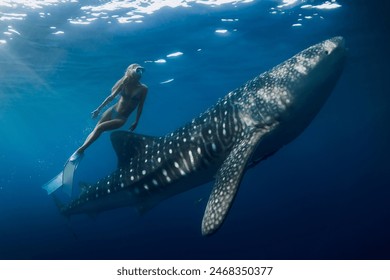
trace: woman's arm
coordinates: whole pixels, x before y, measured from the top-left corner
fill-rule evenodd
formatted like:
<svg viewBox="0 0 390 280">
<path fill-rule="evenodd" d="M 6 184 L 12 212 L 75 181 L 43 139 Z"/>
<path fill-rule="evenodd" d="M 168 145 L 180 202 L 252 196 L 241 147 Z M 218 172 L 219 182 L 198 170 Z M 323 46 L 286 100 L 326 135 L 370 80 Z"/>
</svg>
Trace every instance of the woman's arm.
<svg viewBox="0 0 390 280">
<path fill-rule="evenodd" d="M 146 97 L 148 89 L 146 86 L 142 88 L 141 99 L 138 106 L 136 118 L 135 122 L 131 125 L 130 130 L 131 131 L 135 130 L 138 124 L 138 122 L 142 113 L 143 107 Z"/>
<path fill-rule="evenodd" d="M 122 90 L 123 84 L 117 85 L 123 80 L 121 79 L 115 84 L 110 95 L 106 98 L 98 108 L 92 112 L 92 118 L 96 118 L 100 113 L 100 111 L 116 97 L 120 92 Z"/>
</svg>

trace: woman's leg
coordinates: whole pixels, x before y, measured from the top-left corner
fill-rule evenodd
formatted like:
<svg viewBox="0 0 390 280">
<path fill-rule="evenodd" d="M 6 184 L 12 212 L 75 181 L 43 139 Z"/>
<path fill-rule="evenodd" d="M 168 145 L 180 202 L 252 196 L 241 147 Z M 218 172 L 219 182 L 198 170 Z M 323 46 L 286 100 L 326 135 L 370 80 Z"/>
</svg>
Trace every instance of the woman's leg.
<svg viewBox="0 0 390 280">
<path fill-rule="evenodd" d="M 75 152 L 81 154 L 85 151 L 86 147 L 87 148 L 105 131 L 113 130 L 119 128 L 125 124 L 126 120 L 122 119 L 116 119 L 105 121 L 102 122 L 103 118 L 102 116 L 102 120 L 98 123 L 94 129 L 89 135 L 82 146 Z"/>
<path fill-rule="evenodd" d="M 103 113 L 102 116 L 96 125 L 93 131 L 89 134 L 84 142 L 84 144 L 75 152 L 78 153 L 83 153 L 86 148 L 96 140 L 97 139 L 93 139 L 91 143 L 91 138 L 94 137 L 95 137 L 95 131 L 100 124 L 112 120 L 112 111 L 114 107 L 115 106 L 112 106 Z M 100 131 L 100 134 L 95 138 L 98 138 L 101 133 Z M 87 145 L 85 148 L 84 146 L 87 144 Z"/>
</svg>

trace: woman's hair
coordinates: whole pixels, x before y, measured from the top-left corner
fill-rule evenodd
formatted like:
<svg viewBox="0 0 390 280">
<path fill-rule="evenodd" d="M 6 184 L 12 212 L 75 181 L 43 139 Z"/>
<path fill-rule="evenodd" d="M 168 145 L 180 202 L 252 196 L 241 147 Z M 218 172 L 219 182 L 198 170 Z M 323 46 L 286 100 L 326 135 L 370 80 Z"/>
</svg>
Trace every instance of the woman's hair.
<svg viewBox="0 0 390 280">
<path fill-rule="evenodd" d="M 135 63 L 130 65 L 129 65 L 126 70 L 123 77 L 116 82 L 112 88 L 111 92 L 115 92 L 116 91 L 121 87 L 126 84 L 130 81 L 137 77 L 134 75 L 133 75 L 135 70 L 141 65 Z"/>
</svg>

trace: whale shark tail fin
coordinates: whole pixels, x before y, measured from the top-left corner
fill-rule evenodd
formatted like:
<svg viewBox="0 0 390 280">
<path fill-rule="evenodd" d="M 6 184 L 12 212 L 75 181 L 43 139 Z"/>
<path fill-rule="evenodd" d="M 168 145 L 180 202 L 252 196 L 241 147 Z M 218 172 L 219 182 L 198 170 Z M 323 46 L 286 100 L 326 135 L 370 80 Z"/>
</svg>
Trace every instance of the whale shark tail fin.
<svg viewBox="0 0 390 280">
<path fill-rule="evenodd" d="M 78 165 L 82 158 L 82 154 L 74 158 L 74 154 L 69 158 L 65 164 L 63 171 L 62 171 L 56 176 L 47 183 L 42 186 L 42 188 L 46 190 L 48 194 L 49 195 L 50 195 L 57 190 L 61 188 L 66 194 L 70 196 L 72 195 L 73 185 L 73 181 L 74 173 L 77 168 Z"/>
</svg>

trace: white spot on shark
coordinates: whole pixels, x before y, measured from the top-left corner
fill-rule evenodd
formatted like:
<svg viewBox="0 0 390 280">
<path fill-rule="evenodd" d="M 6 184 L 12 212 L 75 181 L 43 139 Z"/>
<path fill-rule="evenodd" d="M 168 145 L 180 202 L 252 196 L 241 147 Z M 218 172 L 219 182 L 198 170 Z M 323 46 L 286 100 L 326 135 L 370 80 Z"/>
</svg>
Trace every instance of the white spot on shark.
<svg viewBox="0 0 390 280">
<path fill-rule="evenodd" d="M 191 164 L 194 165 L 194 159 L 191 149 L 188 153 L 189 155 Z"/>
</svg>

